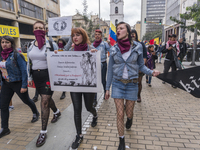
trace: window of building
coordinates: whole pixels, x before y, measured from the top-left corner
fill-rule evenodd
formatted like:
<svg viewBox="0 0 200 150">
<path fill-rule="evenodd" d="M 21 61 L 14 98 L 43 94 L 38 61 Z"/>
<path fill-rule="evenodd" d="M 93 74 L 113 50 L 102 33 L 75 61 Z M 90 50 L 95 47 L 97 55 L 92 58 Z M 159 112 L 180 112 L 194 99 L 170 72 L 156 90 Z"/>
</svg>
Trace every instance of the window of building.
<svg viewBox="0 0 200 150">
<path fill-rule="evenodd" d="M 104 33 L 106 33 L 106 29 L 104 29 Z"/>
<path fill-rule="evenodd" d="M 115 21 L 115 25 L 116 27 L 118 23 L 118 19 L 116 19 Z"/>
<path fill-rule="evenodd" d="M 58 3 L 58 0 L 51 0 L 53 1 L 57 3 Z"/>
<path fill-rule="evenodd" d="M 118 7 L 115 7 L 115 12 L 117 15 L 118 11 Z"/>
<path fill-rule="evenodd" d="M 58 14 L 56 14 L 52 12 L 47 10 L 46 13 L 46 18 L 49 18 L 58 17 Z"/>
<path fill-rule="evenodd" d="M 43 20 L 43 9 L 37 6 L 27 2 L 23 0 L 19 0 L 20 10 L 21 8 L 21 14 L 22 14 L 32 17 L 42 20 Z"/>
<path fill-rule="evenodd" d="M 14 7 L 13 0 L 0 0 L 0 8 L 5 9 L 11 11 L 15 12 L 14 11 Z"/>
</svg>

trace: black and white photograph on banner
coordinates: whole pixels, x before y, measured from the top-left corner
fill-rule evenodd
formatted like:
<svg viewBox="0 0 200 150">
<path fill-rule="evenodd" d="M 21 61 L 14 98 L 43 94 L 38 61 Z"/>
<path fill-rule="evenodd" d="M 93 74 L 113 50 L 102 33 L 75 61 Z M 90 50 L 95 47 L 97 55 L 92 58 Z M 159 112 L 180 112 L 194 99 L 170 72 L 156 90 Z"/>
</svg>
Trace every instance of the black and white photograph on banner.
<svg viewBox="0 0 200 150">
<path fill-rule="evenodd" d="M 56 36 L 69 35 L 71 34 L 72 22 L 72 16 L 66 16 L 64 17 L 60 17 L 48 18 L 48 30 L 49 28 L 48 36 Z"/>
<path fill-rule="evenodd" d="M 100 52 L 92 53 L 87 51 L 83 52 L 67 51 L 63 52 L 59 52 L 56 54 L 53 52 L 49 52 L 48 56 L 47 54 L 48 65 L 51 66 L 49 70 L 50 79 L 51 87 L 54 91 L 60 91 L 81 92 L 100 92 L 102 91 L 101 78 L 101 69 L 100 56 Z"/>
<path fill-rule="evenodd" d="M 187 69 L 180 70 L 172 72 L 160 74 L 160 75 L 156 77 L 160 79 L 163 81 L 175 86 L 176 87 L 181 89 L 184 90 L 192 95 L 197 98 L 200 98 L 200 66 L 197 67 L 195 67 Z"/>
</svg>

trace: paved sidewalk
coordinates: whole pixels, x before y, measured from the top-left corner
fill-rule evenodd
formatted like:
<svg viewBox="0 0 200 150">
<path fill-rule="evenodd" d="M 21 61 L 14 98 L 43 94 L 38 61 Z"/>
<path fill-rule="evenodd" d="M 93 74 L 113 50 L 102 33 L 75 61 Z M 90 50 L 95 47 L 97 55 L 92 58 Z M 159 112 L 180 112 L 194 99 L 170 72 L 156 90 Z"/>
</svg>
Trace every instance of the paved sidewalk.
<svg viewBox="0 0 200 150">
<path fill-rule="evenodd" d="M 16 94 L 13 96 L 13 100 L 14 110 L 10 111 L 9 127 L 11 131 L 12 132 L 8 135 L 2 138 L 0 138 L 0 150 L 22 150 L 26 148 L 24 147 L 30 143 L 39 133 L 41 129 L 41 117 L 38 122 L 32 123 L 31 124 L 32 114 L 32 113 L 29 107 L 22 102 Z M 63 92 L 54 92 L 53 98 L 55 102 L 58 109 L 60 109 L 61 113 L 71 104 L 71 100 L 70 95 L 69 93 L 66 93 L 66 97 L 63 101 L 59 99 L 62 93 Z M 29 92 L 31 99 L 34 95 L 35 89 L 31 88 L 29 88 Z M 39 112 L 41 112 L 40 107 L 40 96 L 38 102 L 35 103 L 37 107 Z M 49 124 L 53 116 L 52 110 L 51 109 L 50 111 Z"/>
<path fill-rule="evenodd" d="M 168 84 L 162 84 L 161 80 L 154 77 L 152 80 L 152 87 L 148 87 L 148 86 L 145 82 L 145 77 L 143 81 L 142 102 L 135 105 L 133 123 L 131 130 L 125 132 L 125 138 L 127 149 L 134 150 L 138 149 L 145 150 L 143 149 L 156 150 L 200 150 L 200 103 L 199 99 L 193 97 L 189 94 L 182 90 L 173 88 Z M 119 140 L 117 131 L 116 122 L 116 111 L 114 102 L 111 98 L 107 101 L 104 101 L 101 106 L 98 112 L 98 125 L 94 128 L 88 127 L 87 125 L 91 118 L 89 118 L 84 127 L 87 127 L 85 133 L 83 142 L 77 150 L 89 150 L 97 148 L 97 150 L 117 150 Z M 163 64 L 157 64 L 157 69 L 162 72 L 163 68 Z M 126 116 L 125 119 L 126 122 Z"/>
</svg>

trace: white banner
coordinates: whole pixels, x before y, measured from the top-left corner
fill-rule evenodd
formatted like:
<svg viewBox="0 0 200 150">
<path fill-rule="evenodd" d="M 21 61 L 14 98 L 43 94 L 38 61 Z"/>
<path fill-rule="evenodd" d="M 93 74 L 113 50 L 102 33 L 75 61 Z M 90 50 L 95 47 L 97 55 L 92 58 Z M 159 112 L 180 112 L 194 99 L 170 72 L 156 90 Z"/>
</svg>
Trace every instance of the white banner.
<svg viewBox="0 0 200 150">
<path fill-rule="evenodd" d="M 59 52 L 56 54 L 53 52 L 49 51 L 47 55 L 48 67 L 49 71 L 50 81 L 52 91 L 59 91 L 80 92 L 102 92 L 101 73 L 101 66 L 100 51 L 93 53 L 92 53 L 88 51 L 67 51 Z"/>
<path fill-rule="evenodd" d="M 67 35 L 71 35 L 72 21 L 72 16 L 67 16 L 63 17 L 58 17 L 52 18 L 48 18 L 48 30 L 49 28 L 48 36 L 56 36 Z"/>
</svg>

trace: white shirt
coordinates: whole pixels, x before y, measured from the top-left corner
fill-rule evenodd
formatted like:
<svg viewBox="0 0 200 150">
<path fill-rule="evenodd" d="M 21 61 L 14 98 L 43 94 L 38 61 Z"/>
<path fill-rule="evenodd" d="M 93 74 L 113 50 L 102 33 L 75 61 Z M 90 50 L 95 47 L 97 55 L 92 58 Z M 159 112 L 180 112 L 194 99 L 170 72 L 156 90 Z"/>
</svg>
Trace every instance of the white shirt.
<svg viewBox="0 0 200 150">
<path fill-rule="evenodd" d="M 46 45 L 44 45 L 40 50 L 37 46 L 33 45 L 33 47 L 31 51 L 30 51 L 28 55 L 32 62 L 32 68 L 33 70 L 42 69 L 46 69 L 48 68 L 47 63 L 45 52 L 46 50 Z"/>
<path fill-rule="evenodd" d="M 122 57 L 124 60 L 125 62 L 127 60 L 131 53 L 131 47 L 130 50 L 127 52 L 123 54 L 122 53 Z M 128 79 L 128 71 L 126 65 L 125 65 L 122 78 L 124 79 Z"/>
</svg>

